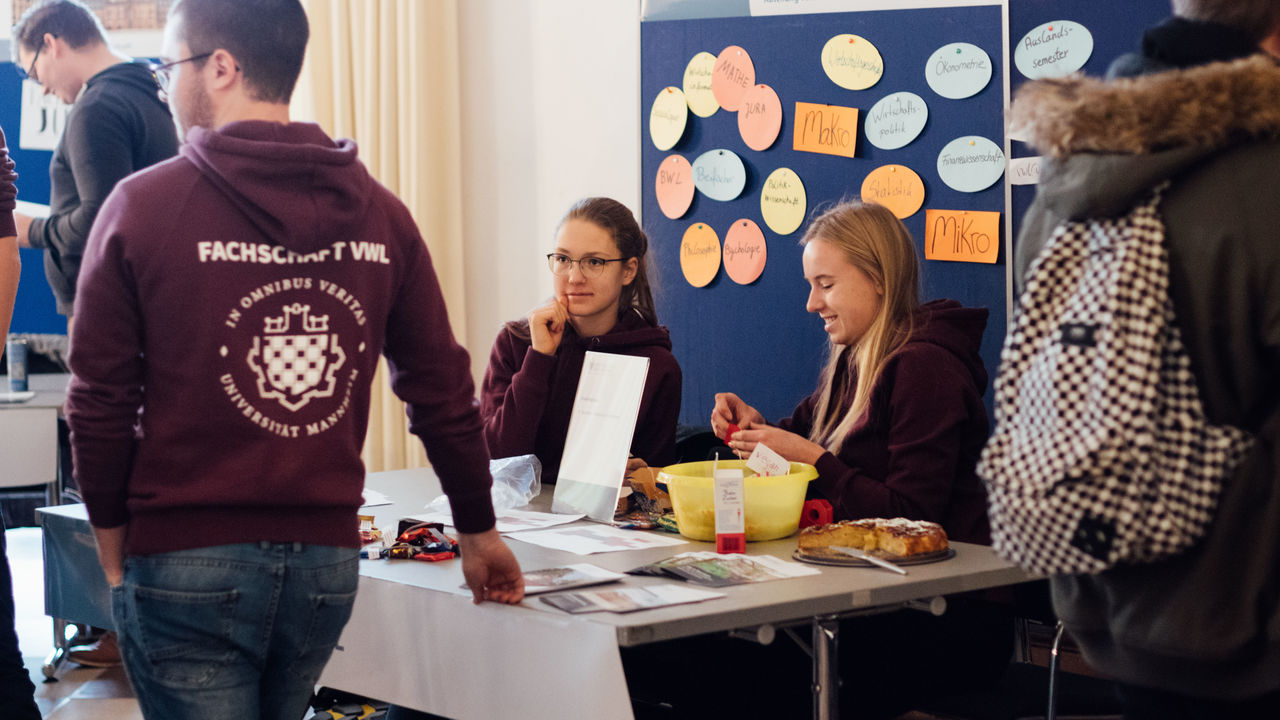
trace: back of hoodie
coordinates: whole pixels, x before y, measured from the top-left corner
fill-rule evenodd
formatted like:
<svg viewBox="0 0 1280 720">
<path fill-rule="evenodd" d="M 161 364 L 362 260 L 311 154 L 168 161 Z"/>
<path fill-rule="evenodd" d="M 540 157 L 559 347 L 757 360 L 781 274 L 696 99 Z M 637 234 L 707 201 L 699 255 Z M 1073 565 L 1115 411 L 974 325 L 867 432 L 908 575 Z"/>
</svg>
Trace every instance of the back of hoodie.
<svg viewBox="0 0 1280 720">
<path fill-rule="evenodd" d="M 317 125 L 241 121 L 214 131 L 192 129 L 179 157 L 123 181 L 104 206 L 85 250 L 70 362 L 74 373 L 67 404 L 76 472 L 94 526 L 108 528 L 128 525 L 126 552 L 142 554 L 251 541 L 358 546 L 357 517 L 364 477 L 360 453 L 366 432 L 372 380 L 380 352 L 387 354 L 394 391 L 409 404 L 410 429 L 421 438 L 454 509 L 458 531 L 475 533 L 492 527 L 487 459 L 466 351 L 455 342 L 428 252 L 405 206 L 369 176 L 350 141 L 332 141 Z"/>
</svg>

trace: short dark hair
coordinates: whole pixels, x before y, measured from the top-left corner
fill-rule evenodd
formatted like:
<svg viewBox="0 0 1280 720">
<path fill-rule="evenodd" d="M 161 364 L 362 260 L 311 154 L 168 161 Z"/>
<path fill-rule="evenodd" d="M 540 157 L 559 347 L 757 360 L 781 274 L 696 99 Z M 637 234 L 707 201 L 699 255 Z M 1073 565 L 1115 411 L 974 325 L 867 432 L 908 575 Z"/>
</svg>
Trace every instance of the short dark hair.
<svg viewBox="0 0 1280 720">
<path fill-rule="evenodd" d="M 1280 27 L 1280 3 L 1273 0 L 1172 0 L 1172 7 L 1175 14 L 1193 20 L 1213 22 L 1231 27 L 1249 34 L 1259 41 L 1265 38 Z"/>
<path fill-rule="evenodd" d="M 182 37 L 193 56 L 224 49 L 235 57 L 244 76 L 251 97 L 256 100 L 285 104 L 289 102 L 301 70 L 309 35 L 309 27 L 305 12 L 299 0 L 177 0 L 170 10 L 170 23 L 179 16 L 182 24 Z"/>
<path fill-rule="evenodd" d="M 71 47 L 77 49 L 87 46 L 100 44 L 106 42 L 106 34 L 98 17 L 86 6 L 77 0 L 43 0 L 28 8 L 13 27 L 12 36 L 15 41 L 13 55 L 16 60 L 18 45 L 33 52 L 42 45 L 44 35 L 49 34 L 62 39 Z"/>
</svg>

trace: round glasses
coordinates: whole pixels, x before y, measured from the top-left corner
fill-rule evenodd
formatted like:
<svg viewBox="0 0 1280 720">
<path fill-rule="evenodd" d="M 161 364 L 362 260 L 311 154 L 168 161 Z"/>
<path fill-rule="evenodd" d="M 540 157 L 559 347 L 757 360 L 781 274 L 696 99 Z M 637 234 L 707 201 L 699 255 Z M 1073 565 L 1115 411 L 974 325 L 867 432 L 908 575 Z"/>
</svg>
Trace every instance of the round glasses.
<svg viewBox="0 0 1280 720">
<path fill-rule="evenodd" d="M 549 266 L 553 274 L 559 276 L 568 275 L 576 263 L 584 277 L 595 278 L 600 276 L 609 263 L 618 262 L 624 262 L 623 258 L 608 259 L 595 257 L 584 257 L 576 261 L 563 253 L 549 253 L 547 257 Z"/>
</svg>

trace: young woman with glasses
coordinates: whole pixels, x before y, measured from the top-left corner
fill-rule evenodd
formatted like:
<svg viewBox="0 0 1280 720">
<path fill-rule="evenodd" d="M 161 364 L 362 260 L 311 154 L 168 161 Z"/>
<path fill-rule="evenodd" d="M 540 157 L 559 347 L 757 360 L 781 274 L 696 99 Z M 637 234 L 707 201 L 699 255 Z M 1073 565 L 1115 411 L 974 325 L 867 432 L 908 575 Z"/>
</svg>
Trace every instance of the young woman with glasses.
<svg viewBox="0 0 1280 720">
<path fill-rule="evenodd" d="M 555 249 L 546 256 L 553 276 L 554 297 L 522 319 L 505 324 L 495 341 L 481 392 L 481 407 L 489 449 L 494 458 L 534 453 L 543 465 L 543 482 L 555 482 L 584 357 L 587 350 L 648 357 L 649 368 L 631 448 L 634 458 L 628 470 L 645 463 L 660 466 L 674 461 L 675 430 L 681 397 L 681 371 L 672 353 L 668 331 L 657 323 L 646 265 L 648 240 L 629 209 L 613 199 L 598 197 L 582 199 L 570 208 L 558 226 Z"/>
</svg>

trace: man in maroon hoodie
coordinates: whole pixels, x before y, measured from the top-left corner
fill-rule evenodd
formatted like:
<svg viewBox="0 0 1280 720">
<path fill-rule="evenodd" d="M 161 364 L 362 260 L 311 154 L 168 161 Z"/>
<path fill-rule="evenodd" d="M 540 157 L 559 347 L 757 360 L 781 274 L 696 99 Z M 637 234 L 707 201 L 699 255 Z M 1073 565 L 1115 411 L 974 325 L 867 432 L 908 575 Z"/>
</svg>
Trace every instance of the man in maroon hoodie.
<svg viewBox="0 0 1280 720">
<path fill-rule="evenodd" d="M 146 718 L 299 717 L 349 615 L 357 587 L 358 509 L 365 472 L 359 455 L 366 432 L 371 382 L 380 353 L 388 358 L 393 388 L 408 403 L 411 431 L 421 438 L 451 504 L 462 550 L 462 570 L 476 601 L 518 602 L 524 594 L 519 566 L 494 529 L 487 456 L 466 351 L 454 341 L 431 259 L 406 207 L 367 173 L 350 141 L 333 141 L 316 125 L 289 122 L 288 101 L 300 70 L 309 30 L 298 0 L 179 0 L 170 11 L 157 78 L 185 140 L 178 157 L 122 181 L 106 202 L 91 233 L 82 268 L 70 362 L 74 373 L 67 403 L 75 465 L 108 581 L 124 662 Z"/>
</svg>

